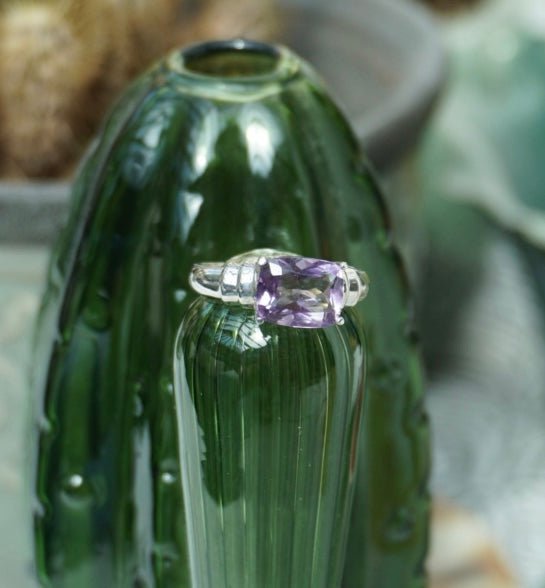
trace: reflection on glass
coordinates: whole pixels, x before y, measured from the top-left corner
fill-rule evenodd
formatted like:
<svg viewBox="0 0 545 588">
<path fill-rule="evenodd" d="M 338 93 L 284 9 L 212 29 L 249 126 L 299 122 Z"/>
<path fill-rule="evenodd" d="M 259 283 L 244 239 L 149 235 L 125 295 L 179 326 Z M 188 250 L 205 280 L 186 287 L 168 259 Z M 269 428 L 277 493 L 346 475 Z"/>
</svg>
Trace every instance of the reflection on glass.
<svg viewBox="0 0 545 588">
<path fill-rule="evenodd" d="M 201 588 L 254 588 L 258 586 L 289 586 L 323 588 L 340 585 L 352 498 L 356 450 L 363 395 L 363 338 L 355 316 L 348 313 L 346 325 L 321 329 L 294 329 L 255 322 L 252 310 L 199 299 L 189 309 L 179 332 L 175 362 L 175 382 L 184 498 L 192 583 Z"/>
</svg>

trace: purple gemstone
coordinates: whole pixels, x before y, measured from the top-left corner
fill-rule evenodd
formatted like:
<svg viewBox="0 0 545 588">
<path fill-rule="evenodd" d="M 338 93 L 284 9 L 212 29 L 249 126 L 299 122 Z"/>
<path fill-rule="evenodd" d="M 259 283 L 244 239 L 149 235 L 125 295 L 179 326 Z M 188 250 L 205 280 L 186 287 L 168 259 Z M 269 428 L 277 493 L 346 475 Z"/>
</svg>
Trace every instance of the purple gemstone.
<svg viewBox="0 0 545 588">
<path fill-rule="evenodd" d="M 256 295 L 257 301 L 257 317 L 265 321 L 287 326 L 305 328 L 319 328 L 336 324 L 342 310 L 344 294 L 344 272 L 339 264 L 317 259 L 299 257 L 285 256 L 270 259 L 261 267 L 258 275 Z"/>
</svg>

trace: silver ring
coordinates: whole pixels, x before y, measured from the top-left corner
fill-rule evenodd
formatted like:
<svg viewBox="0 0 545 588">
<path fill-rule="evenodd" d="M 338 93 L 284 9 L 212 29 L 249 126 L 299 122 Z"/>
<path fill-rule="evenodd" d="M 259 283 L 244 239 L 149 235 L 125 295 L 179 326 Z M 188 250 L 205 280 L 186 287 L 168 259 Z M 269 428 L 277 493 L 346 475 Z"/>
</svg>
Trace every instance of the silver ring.
<svg viewBox="0 0 545 588">
<path fill-rule="evenodd" d="M 256 320 L 260 323 L 264 321 L 276 324 L 298 328 L 321 328 L 345 323 L 340 313 L 345 306 L 353 306 L 366 297 L 369 289 L 369 278 L 365 272 L 349 266 L 344 262 L 334 262 L 318 259 L 302 257 L 296 254 L 268 249 L 258 249 L 235 256 L 225 262 L 200 263 L 193 266 L 189 280 L 191 286 L 197 293 L 221 300 L 226 303 L 235 303 L 255 309 Z"/>
</svg>

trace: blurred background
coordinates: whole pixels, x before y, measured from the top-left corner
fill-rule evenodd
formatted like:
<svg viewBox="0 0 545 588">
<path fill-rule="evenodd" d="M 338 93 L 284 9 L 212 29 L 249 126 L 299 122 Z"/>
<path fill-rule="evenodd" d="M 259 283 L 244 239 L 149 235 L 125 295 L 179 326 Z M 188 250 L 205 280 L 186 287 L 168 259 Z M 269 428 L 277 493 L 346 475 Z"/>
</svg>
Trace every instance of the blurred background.
<svg viewBox="0 0 545 588">
<path fill-rule="evenodd" d="M 0 565 L 4 585 L 24 588 L 31 585 L 27 569 L 31 542 L 25 525 L 23 464 L 27 394 L 26 381 L 32 329 L 50 246 L 63 223 L 73 171 L 107 111 L 128 82 L 171 48 L 203 39 L 243 36 L 285 43 L 305 57 L 320 71 L 351 122 L 384 186 L 399 244 L 415 290 L 416 315 L 428 378 L 428 405 L 434 434 L 432 488 L 434 507 L 429 568 L 432 588 L 545 588 L 545 165 L 545 3 L 541 0 L 355 0 L 154 0 L 62 0 L 0 1 L 0 384 Z"/>
</svg>

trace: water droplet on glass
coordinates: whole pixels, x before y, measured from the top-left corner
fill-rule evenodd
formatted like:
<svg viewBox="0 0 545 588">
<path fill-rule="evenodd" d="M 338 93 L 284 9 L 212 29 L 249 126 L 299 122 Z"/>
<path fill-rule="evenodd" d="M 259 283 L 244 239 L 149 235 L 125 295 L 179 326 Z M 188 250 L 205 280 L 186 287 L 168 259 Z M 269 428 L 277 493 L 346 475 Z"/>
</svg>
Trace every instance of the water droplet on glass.
<svg viewBox="0 0 545 588">
<path fill-rule="evenodd" d="M 154 551 L 156 556 L 160 561 L 162 565 L 165 569 L 170 569 L 175 563 L 179 558 L 178 551 L 176 545 L 166 542 L 164 543 L 156 543 L 154 547 Z"/>
<path fill-rule="evenodd" d="M 392 235 L 390 231 L 384 230 L 379 230 L 376 235 L 377 242 L 379 247 L 384 253 L 389 254 L 392 252 L 393 245 L 392 240 Z"/>
<path fill-rule="evenodd" d="M 408 340 L 411 345 L 417 345 L 419 342 L 419 335 L 416 329 L 414 318 L 410 315 L 405 322 L 403 329 L 403 333 L 404 337 Z"/>
<path fill-rule="evenodd" d="M 165 393 L 170 396 L 174 394 L 174 389 L 172 381 L 168 377 L 164 376 L 163 376 L 160 381 L 160 388 L 163 393 Z"/>
<path fill-rule="evenodd" d="M 77 474 L 70 476 L 68 480 L 68 486 L 75 489 L 81 488 L 83 484 L 83 477 Z"/>
<path fill-rule="evenodd" d="M 370 382 L 374 389 L 384 394 L 397 392 L 405 383 L 406 379 L 406 375 L 399 361 L 394 358 L 386 358 L 374 361 L 370 373 Z"/>
<path fill-rule="evenodd" d="M 91 299 L 86 306 L 83 313 L 83 319 L 88 326 L 94 330 L 98 331 L 102 331 L 108 328 L 110 324 L 109 300 L 107 294 L 103 291 L 97 291 L 91 298 Z"/>
<path fill-rule="evenodd" d="M 133 399 L 133 417 L 138 418 L 142 417 L 144 411 L 142 398 L 140 396 L 136 395 Z"/>
<path fill-rule="evenodd" d="M 162 482 L 167 485 L 171 485 L 175 483 L 178 479 L 178 464 L 176 459 L 171 458 L 163 459 L 160 465 L 160 477 Z"/>
<path fill-rule="evenodd" d="M 187 296 L 187 291 L 183 289 L 179 289 L 175 290 L 174 295 L 176 302 L 180 303 L 184 301 Z"/>
<path fill-rule="evenodd" d="M 151 585 L 146 577 L 145 572 L 140 570 L 134 578 L 133 584 L 133 588 L 149 588 Z"/>
<path fill-rule="evenodd" d="M 421 399 L 412 406 L 409 415 L 409 423 L 409 427 L 418 429 L 427 425 L 428 423 L 428 417 L 425 408 L 423 399 Z"/>
<path fill-rule="evenodd" d="M 161 481 L 166 484 L 169 485 L 173 484 L 176 480 L 177 478 L 174 472 L 163 472 L 161 475 Z"/>
<path fill-rule="evenodd" d="M 144 183 L 153 167 L 154 159 L 154 151 L 143 144 L 136 141 L 129 145 L 128 152 L 123 165 L 123 175 L 126 182 L 131 186 L 138 188 Z"/>
<path fill-rule="evenodd" d="M 64 502 L 74 507 L 84 507 L 94 500 L 94 493 L 89 481 L 81 475 L 76 473 L 68 476 L 65 479 L 62 486 L 62 494 Z"/>
<path fill-rule="evenodd" d="M 62 330 L 58 330 L 55 334 L 55 344 L 61 346 L 65 346 L 69 344 L 71 340 L 72 336 L 72 328 L 66 328 Z"/>
<path fill-rule="evenodd" d="M 60 290 L 64 281 L 64 276 L 62 271 L 59 266 L 58 261 L 53 263 L 49 267 L 49 272 L 48 277 L 51 285 L 57 289 Z"/>
<path fill-rule="evenodd" d="M 43 502 L 36 497 L 32 500 L 32 510 L 33 514 L 36 519 L 41 519 L 45 518 L 46 514 L 46 507 Z"/>
<path fill-rule="evenodd" d="M 409 539 L 414 531 L 416 518 L 414 512 L 409 507 L 403 506 L 395 510 L 387 523 L 386 534 L 388 540 L 397 543 L 403 542 Z"/>
<path fill-rule="evenodd" d="M 43 414 L 39 416 L 37 424 L 39 432 L 43 435 L 50 435 L 53 431 L 53 423 L 47 416 Z"/>
<path fill-rule="evenodd" d="M 132 387 L 133 393 L 133 414 L 136 419 L 143 417 L 145 410 L 146 405 L 145 401 L 145 397 L 146 383 L 145 377 L 141 376 L 134 380 Z"/>
</svg>

